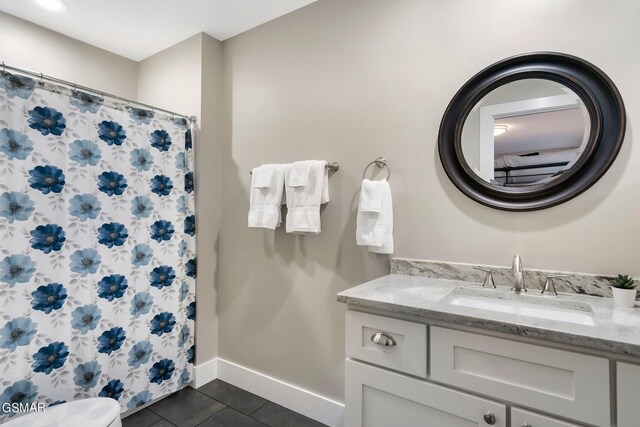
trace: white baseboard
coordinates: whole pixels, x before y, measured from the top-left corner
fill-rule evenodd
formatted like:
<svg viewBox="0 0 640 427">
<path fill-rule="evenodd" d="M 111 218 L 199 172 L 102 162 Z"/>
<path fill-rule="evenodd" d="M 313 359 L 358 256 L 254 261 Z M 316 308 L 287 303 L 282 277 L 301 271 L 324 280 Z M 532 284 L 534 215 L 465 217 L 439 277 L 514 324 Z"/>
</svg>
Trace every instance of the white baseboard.
<svg viewBox="0 0 640 427">
<path fill-rule="evenodd" d="M 215 379 L 218 378 L 217 371 L 218 364 L 218 360 L 219 359 L 215 358 L 208 361 L 193 368 L 193 378 L 191 384 L 193 388 L 198 388 Z"/>
<path fill-rule="evenodd" d="M 217 358 L 217 370 L 217 377 L 222 380 L 273 402 L 331 427 L 344 427 L 344 404 L 332 400 L 296 386 L 226 360 Z M 198 367 L 198 374 L 196 378 L 196 386 L 201 383 L 200 376 L 200 368 L 214 361 L 210 361 Z M 209 367 L 205 372 L 212 372 Z"/>
</svg>

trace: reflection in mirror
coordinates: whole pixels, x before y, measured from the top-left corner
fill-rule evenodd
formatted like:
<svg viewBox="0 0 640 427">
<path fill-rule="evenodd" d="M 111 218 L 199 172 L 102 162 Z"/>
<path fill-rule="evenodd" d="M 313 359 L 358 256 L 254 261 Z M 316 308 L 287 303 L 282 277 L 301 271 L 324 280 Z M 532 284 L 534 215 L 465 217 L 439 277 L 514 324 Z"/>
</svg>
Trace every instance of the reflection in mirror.
<svg viewBox="0 0 640 427">
<path fill-rule="evenodd" d="M 508 83 L 491 91 L 476 104 L 466 119 L 462 131 L 461 145 L 464 159 L 472 171 L 483 180 L 501 187 L 524 187 L 546 183 L 560 176 L 574 165 L 585 149 L 590 135 L 590 121 L 588 112 L 579 96 L 562 84 L 547 79 L 524 79 Z"/>
</svg>

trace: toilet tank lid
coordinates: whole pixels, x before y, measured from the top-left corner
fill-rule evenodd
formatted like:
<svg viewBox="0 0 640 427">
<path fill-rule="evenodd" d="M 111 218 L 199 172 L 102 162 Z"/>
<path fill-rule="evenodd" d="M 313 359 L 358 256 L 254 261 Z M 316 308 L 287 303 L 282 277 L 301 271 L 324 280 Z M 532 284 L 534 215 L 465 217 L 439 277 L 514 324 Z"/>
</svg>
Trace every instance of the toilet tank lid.
<svg viewBox="0 0 640 427">
<path fill-rule="evenodd" d="M 119 403 L 114 399 L 102 397 L 77 400 L 45 408 L 44 412 L 37 412 L 13 418 L 2 426 L 5 427 L 61 427 L 89 425 L 99 427 L 106 427 L 120 416 L 121 407 Z"/>
</svg>

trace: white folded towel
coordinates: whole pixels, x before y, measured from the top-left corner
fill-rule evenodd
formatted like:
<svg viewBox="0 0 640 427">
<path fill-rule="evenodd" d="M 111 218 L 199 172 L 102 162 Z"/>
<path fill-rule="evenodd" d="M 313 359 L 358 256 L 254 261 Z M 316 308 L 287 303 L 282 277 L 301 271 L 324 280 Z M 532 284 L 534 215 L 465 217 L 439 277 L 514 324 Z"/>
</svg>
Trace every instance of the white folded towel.
<svg viewBox="0 0 640 427">
<path fill-rule="evenodd" d="M 285 165 L 279 164 L 268 164 L 252 169 L 252 176 L 250 194 L 250 207 L 248 217 L 248 226 L 251 228 L 261 228 L 274 229 L 281 225 L 281 207 L 284 188 L 284 175 Z"/>
<path fill-rule="evenodd" d="M 312 166 L 314 161 L 299 161 L 293 163 L 288 166 L 288 176 L 286 181 L 286 185 L 293 187 L 303 187 L 307 184 L 310 170 Z"/>
<path fill-rule="evenodd" d="M 286 229 L 287 233 L 306 234 L 317 234 L 321 233 L 320 205 L 329 201 L 328 178 L 328 172 L 325 161 L 312 160 L 292 163 L 285 168 L 285 189 L 287 206 Z"/>
<path fill-rule="evenodd" d="M 363 179 L 357 216 L 357 221 L 356 240 L 358 245 L 368 246 L 370 252 L 385 254 L 392 254 L 394 249 L 393 234 L 393 210 L 391 192 L 388 180 L 374 181 Z"/>
</svg>

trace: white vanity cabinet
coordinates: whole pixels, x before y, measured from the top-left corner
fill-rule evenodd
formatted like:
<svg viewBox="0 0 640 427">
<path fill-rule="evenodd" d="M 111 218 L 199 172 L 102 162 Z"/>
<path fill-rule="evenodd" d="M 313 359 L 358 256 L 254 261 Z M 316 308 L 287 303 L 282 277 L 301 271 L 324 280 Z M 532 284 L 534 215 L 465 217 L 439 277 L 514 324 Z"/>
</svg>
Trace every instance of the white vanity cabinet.
<svg viewBox="0 0 640 427">
<path fill-rule="evenodd" d="M 561 349 L 497 337 L 487 334 L 456 330 L 455 325 L 430 325 L 428 320 L 410 321 L 348 309 L 346 317 L 346 398 L 345 427 L 456 427 L 476 426 L 531 427 L 570 427 L 585 426 L 612 427 L 610 363 L 609 358 Z M 640 404 L 637 400 L 640 381 L 640 366 L 628 365 L 618 369 L 618 427 L 640 426 Z M 621 399 L 621 386 L 626 399 Z M 621 371 L 626 377 L 620 378 Z"/>
<path fill-rule="evenodd" d="M 506 405 L 444 387 L 379 368 L 353 361 L 347 359 L 346 364 L 346 426 L 389 427 L 474 427 L 489 425 L 507 427 L 506 419 Z"/>
<path fill-rule="evenodd" d="M 423 378 L 427 377 L 427 325 L 354 311 L 346 311 L 346 353 L 348 357 L 364 361 Z M 377 339 L 380 343 L 374 343 Z"/>
<path fill-rule="evenodd" d="M 573 352 L 438 327 L 430 327 L 431 380 L 451 385 L 482 394 L 489 394 L 494 397 L 595 425 L 604 426 L 610 422 L 609 362 L 606 358 L 585 355 Z"/>
<path fill-rule="evenodd" d="M 627 363 L 618 362 L 616 367 L 617 375 L 616 393 L 617 395 L 617 427 L 636 427 L 640 425 L 640 366 Z"/>
<path fill-rule="evenodd" d="M 511 408 L 511 426 L 514 427 L 580 427 L 580 425 L 563 421 L 547 416 L 519 408 Z"/>
</svg>

